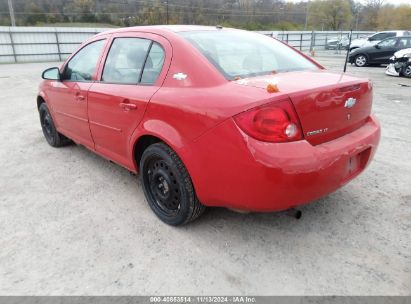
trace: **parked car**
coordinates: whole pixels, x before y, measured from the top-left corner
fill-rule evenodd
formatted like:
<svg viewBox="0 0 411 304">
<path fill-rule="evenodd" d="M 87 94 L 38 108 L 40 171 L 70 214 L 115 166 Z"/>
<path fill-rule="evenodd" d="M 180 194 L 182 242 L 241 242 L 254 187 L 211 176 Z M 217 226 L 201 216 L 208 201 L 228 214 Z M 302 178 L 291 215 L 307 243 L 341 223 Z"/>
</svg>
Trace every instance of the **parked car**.
<svg viewBox="0 0 411 304">
<path fill-rule="evenodd" d="M 411 48 L 407 48 L 399 51 L 394 54 L 395 55 L 390 58 L 390 63 L 387 67 L 386 70 L 386 74 L 392 76 L 402 76 L 406 77 L 411 78 Z"/>
<path fill-rule="evenodd" d="M 376 33 L 368 37 L 357 39 L 352 40 L 350 46 L 350 51 L 357 48 L 364 47 L 372 46 L 387 38 L 406 36 L 411 35 L 411 31 L 407 31 L 401 30 L 402 31 L 395 30 L 397 31 L 385 31 Z"/>
<path fill-rule="evenodd" d="M 325 47 L 326 50 L 336 50 L 343 49 L 347 50 L 349 45 L 349 40 L 348 38 L 344 36 L 345 37 L 337 37 L 327 40 Z"/>
<path fill-rule="evenodd" d="M 349 62 L 354 64 L 359 67 L 363 67 L 370 64 L 385 64 L 389 63 L 390 57 L 397 51 L 407 48 L 411 48 L 411 36 L 403 36 L 401 37 L 388 38 L 384 40 L 373 46 L 358 48 L 350 52 L 349 57 Z"/>
<path fill-rule="evenodd" d="M 207 206 L 221 206 L 237 210 L 268 211 L 285 210 L 320 198 L 336 190 L 350 181 L 363 171 L 371 161 L 376 151 L 380 136 L 380 125 L 371 113 L 372 99 L 372 84 L 369 80 L 327 71 L 319 64 L 295 49 L 275 39 L 259 34 L 240 30 L 193 26 L 150 26 L 110 30 L 89 39 L 58 68 L 44 70 L 37 100 L 41 126 L 46 140 L 52 147 L 59 147 L 73 141 L 141 176 L 143 189 L 149 205 L 156 215 L 167 224 L 180 225 L 196 219 Z"/>
</svg>

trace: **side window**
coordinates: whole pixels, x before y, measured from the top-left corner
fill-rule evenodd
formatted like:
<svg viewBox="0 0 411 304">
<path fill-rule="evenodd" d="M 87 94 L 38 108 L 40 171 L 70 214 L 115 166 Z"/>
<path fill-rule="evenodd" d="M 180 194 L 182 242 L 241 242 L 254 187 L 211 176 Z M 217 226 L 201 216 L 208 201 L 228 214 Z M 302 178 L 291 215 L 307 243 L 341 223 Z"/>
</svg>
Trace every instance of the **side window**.
<svg viewBox="0 0 411 304">
<path fill-rule="evenodd" d="M 369 40 L 370 41 L 376 41 L 384 39 L 385 35 L 384 33 L 378 33 L 380 34 L 376 34 L 370 37 Z"/>
<path fill-rule="evenodd" d="M 408 44 L 409 46 L 409 39 L 405 38 L 400 38 L 399 40 L 398 38 L 398 42 L 397 44 L 399 48 L 406 48 L 407 46 Z"/>
<path fill-rule="evenodd" d="M 394 32 L 385 32 L 383 33 L 379 33 L 372 36 L 371 36 L 369 40 L 372 41 L 378 41 L 383 40 L 390 37 L 395 37 L 396 35 L 396 33 Z"/>
<path fill-rule="evenodd" d="M 164 61 L 165 56 L 163 48 L 157 43 L 153 42 L 153 43 L 148 56 L 145 64 L 144 69 L 141 80 L 141 83 L 146 84 L 153 84 L 157 79 L 162 69 Z"/>
<path fill-rule="evenodd" d="M 389 38 L 391 39 L 386 39 L 382 41 L 379 43 L 378 44 L 379 46 L 384 48 L 391 47 L 395 46 L 395 45 L 397 41 L 397 39 L 393 38 Z"/>
<path fill-rule="evenodd" d="M 387 34 L 386 32 L 386 37 L 384 38 L 395 37 L 396 37 L 396 32 L 388 32 Z"/>
<path fill-rule="evenodd" d="M 134 84 L 139 83 L 140 77 L 147 54 L 149 48 L 151 44 L 151 40 L 136 38 L 115 38 L 112 44 L 106 60 L 102 76 L 102 81 L 111 83 Z"/>
<path fill-rule="evenodd" d="M 80 81 L 91 81 L 93 75 L 96 70 L 97 66 L 97 62 L 99 58 L 106 40 L 99 40 L 89 44 L 84 47 L 72 58 L 70 60 L 66 66 L 63 77 L 63 80 Z"/>
</svg>

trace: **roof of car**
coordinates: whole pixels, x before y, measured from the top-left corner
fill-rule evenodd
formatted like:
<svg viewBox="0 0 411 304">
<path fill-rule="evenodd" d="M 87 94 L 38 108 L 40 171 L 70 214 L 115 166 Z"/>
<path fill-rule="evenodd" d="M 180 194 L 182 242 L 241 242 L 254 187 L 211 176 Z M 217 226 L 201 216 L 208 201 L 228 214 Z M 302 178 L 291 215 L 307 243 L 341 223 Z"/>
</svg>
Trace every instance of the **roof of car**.
<svg viewBox="0 0 411 304">
<path fill-rule="evenodd" d="M 387 30 L 385 31 L 381 31 L 376 33 L 376 34 L 378 33 L 382 33 L 397 32 L 407 32 L 407 30 Z"/>
<path fill-rule="evenodd" d="M 411 36 L 410 35 L 406 35 L 405 36 L 401 36 L 389 37 L 382 40 L 395 39 L 410 38 L 411 38 Z"/>
<path fill-rule="evenodd" d="M 152 26 L 138 26 L 122 28 L 119 28 L 103 32 L 101 34 L 125 32 L 132 31 L 147 32 L 160 34 L 168 32 L 173 32 L 173 33 L 189 31 L 203 31 L 220 30 L 224 28 L 217 26 L 211 26 L 189 25 L 154 25 Z"/>
</svg>

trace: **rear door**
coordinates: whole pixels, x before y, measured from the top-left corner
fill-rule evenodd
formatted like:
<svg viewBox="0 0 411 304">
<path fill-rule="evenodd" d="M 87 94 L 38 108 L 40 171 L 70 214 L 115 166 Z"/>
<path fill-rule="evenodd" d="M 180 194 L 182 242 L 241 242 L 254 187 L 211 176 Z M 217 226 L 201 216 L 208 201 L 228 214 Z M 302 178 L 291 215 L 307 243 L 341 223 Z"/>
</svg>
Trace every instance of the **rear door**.
<svg viewBox="0 0 411 304">
<path fill-rule="evenodd" d="M 90 127 L 94 142 L 96 151 L 126 167 L 132 168 L 132 157 L 129 150 L 131 136 L 143 117 L 147 104 L 153 95 L 160 87 L 165 77 L 171 58 L 171 46 L 167 40 L 157 35 L 144 33 L 131 32 L 114 35 L 109 42 L 110 46 L 107 50 L 99 70 L 99 81 L 93 83 L 88 92 L 88 103 Z"/>
</svg>

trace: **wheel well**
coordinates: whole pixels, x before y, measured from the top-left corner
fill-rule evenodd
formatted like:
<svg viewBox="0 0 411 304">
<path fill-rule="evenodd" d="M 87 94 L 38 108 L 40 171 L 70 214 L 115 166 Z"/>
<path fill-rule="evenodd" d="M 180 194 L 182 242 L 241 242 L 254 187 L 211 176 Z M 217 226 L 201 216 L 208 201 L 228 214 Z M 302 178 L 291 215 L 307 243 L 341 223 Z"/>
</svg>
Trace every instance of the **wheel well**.
<svg viewBox="0 0 411 304">
<path fill-rule="evenodd" d="M 359 53 L 354 57 L 357 57 L 361 55 L 362 55 L 368 59 L 368 55 L 365 53 Z"/>
<path fill-rule="evenodd" d="M 46 101 L 40 96 L 38 96 L 37 99 L 37 107 L 39 110 L 40 105 Z"/>
<path fill-rule="evenodd" d="M 154 136 L 149 135 L 145 135 L 141 137 L 140 137 L 136 143 L 135 142 L 134 151 L 134 155 L 137 167 L 138 167 L 143 154 L 145 149 L 149 146 L 155 143 L 159 142 L 163 142 L 161 139 Z"/>
</svg>

